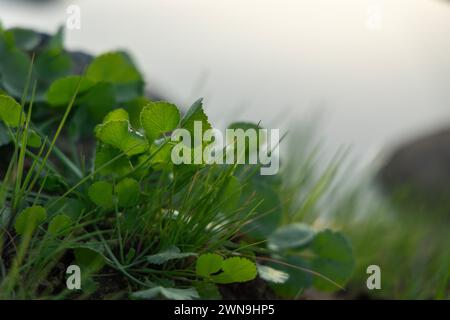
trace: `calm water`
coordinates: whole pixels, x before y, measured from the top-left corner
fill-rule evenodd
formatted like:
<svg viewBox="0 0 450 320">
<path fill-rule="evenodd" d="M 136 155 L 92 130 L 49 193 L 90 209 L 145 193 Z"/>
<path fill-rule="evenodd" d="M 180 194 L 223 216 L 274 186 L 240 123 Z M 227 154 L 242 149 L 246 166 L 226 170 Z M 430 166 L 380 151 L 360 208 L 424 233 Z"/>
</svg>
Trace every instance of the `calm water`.
<svg viewBox="0 0 450 320">
<path fill-rule="evenodd" d="M 198 97 L 205 97 L 207 111 L 213 121 L 219 128 L 231 120 L 260 120 L 267 125 L 287 129 L 289 122 L 298 126 L 313 114 L 320 113 L 323 119 L 320 133 L 326 142 L 326 149 L 332 152 L 340 145 L 351 145 L 355 156 L 362 159 L 374 154 L 382 147 L 392 147 L 398 142 L 437 126 L 450 125 L 450 4 L 437 0 L 294 0 L 290 1 L 270 0 L 206 0 L 200 1 L 182 0 L 74 0 L 81 8 L 81 29 L 67 32 L 68 45 L 72 48 L 83 49 L 96 53 L 117 48 L 126 48 L 132 52 L 146 76 L 149 87 L 183 106 L 187 106 Z M 0 18 L 5 26 L 22 25 L 53 31 L 67 19 L 66 8 L 71 2 L 55 1 L 50 5 L 20 5 L 19 1 L 0 0 Z"/>
</svg>

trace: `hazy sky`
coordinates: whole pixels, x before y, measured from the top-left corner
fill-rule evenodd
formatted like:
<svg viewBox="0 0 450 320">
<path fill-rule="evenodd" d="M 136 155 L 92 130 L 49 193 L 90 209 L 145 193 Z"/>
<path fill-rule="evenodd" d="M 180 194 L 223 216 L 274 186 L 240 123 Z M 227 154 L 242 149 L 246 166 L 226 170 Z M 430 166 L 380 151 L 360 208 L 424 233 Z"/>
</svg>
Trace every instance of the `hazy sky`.
<svg viewBox="0 0 450 320">
<path fill-rule="evenodd" d="M 435 125 L 450 125 L 450 6 L 439 0 L 216 0 L 101 0 L 57 1 L 51 6 L 17 5 L 18 1 L 0 0 L 0 19 L 7 27 L 15 25 L 35 27 L 53 32 L 58 25 L 65 23 L 67 17 L 66 8 L 71 2 L 81 7 L 81 30 L 67 31 L 68 47 L 99 53 L 110 49 L 125 48 L 132 52 L 148 81 L 149 86 L 185 108 L 198 97 L 205 97 L 206 108 L 214 124 L 221 126 L 232 120 L 260 120 L 270 126 L 288 127 L 277 120 L 286 118 L 294 123 L 321 109 L 323 116 L 322 134 L 331 150 L 342 144 L 352 145 L 354 154 L 360 156 L 424 131 Z"/>
</svg>

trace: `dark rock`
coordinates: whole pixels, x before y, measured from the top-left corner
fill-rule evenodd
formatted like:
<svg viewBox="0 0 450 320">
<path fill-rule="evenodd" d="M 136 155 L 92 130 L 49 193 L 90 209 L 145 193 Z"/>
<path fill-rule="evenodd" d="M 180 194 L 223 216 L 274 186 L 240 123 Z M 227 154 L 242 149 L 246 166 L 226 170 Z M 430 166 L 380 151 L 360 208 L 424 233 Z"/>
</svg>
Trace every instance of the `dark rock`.
<svg viewBox="0 0 450 320">
<path fill-rule="evenodd" d="M 219 290 L 222 297 L 226 300 L 256 300 L 279 299 L 275 293 L 271 289 L 266 282 L 261 279 L 258 277 L 251 281 L 243 283 L 236 283 L 224 285 L 219 286 Z"/>
<path fill-rule="evenodd" d="M 90 55 L 83 52 L 77 51 L 71 51 L 67 52 L 69 53 L 72 59 L 74 67 L 74 71 L 73 69 L 74 74 L 80 75 L 84 72 L 87 67 L 91 62 L 93 58 L 94 57 Z"/>
<path fill-rule="evenodd" d="M 431 134 L 426 135 L 403 145 L 398 148 L 393 152 L 379 172 L 378 179 L 384 188 L 392 195 L 397 196 L 401 194 L 408 197 L 408 201 L 416 203 L 419 202 L 432 208 L 441 207 L 450 208 L 450 127 Z"/>
</svg>

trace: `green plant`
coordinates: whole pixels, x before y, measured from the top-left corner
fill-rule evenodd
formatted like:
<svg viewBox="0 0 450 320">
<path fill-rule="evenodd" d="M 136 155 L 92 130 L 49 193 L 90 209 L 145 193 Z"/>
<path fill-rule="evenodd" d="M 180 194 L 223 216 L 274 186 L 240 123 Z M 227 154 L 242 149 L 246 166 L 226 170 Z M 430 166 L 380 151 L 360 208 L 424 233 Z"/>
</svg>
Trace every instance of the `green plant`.
<svg viewBox="0 0 450 320">
<path fill-rule="evenodd" d="M 204 129 L 212 127 L 203 109 L 202 100 L 198 100 L 184 113 L 171 103 L 151 101 L 143 96 L 143 79 L 129 56 L 123 52 L 107 53 L 93 59 L 81 75 L 70 71 L 71 57 L 62 47 L 62 30 L 43 44 L 38 33 L 23 29 L 0 30 L 0 68 L 1 82 L 0 111 L 3 163 L 5 167 L 0 188 L 0 298 L 145 298 L 194 299 L 220 296 L 218 289 L 222 285 L 251 281 L 258 276 L 271 283 L 278 294 L 292 299 L 313 285 L 318 289 L 329 290 L 339 289 L 345 284 L 354 265 L 350 244 L 341 234 L 328 230 L 318 230 L 305 223 L 303 213 L 290 218 L 291 206 L 285 201 L 286 191 L 279 178 L 258 176 L 259 165 L 241 165 L 173 164 L 170 154 L 174 145 L 168 135 L 178 127 L 193 131 L 194 121 L 201 121 Z M 65 286 L 65 267 L 75 262 L 82 270 L 82 291 L 70 291 Z M 320 186 L 313 189 L 304 202 L 303 212 L 309 212 L 322 190 Z M 260 127 L 250 123 L 236 123 L 229 126 L 236 128 Z M 77 147 L 84 139 L 88 141 L 81 152 Z M 27 69 L 26 76 L 18 71 Z"/>
<path fill-rule="evenodd" d="M 373 182 L 372 175 L 364 179 L 357 182 L 357 186 L 352 186 L 333 206 L 332 218 L 329 222 L 330 226 L 344 230 L 353 243 L 356 260 L 355 273 L 348 286 L 350 291 L 355 295 L 364 295 L 375 298 L 388 299 L 450 299 L 450 254 L 447 249 L 450 244 L 448 234 L 448 224 L 436 221 L 433 217 L 434 212 L 419 205 L 407 209 L 394 206 L 395 200 L 380 191 Z M 366 270 L 368 266 L 373 264 L 378 265 L 382 271 L 381 285 L 382 289 L 369 291 L 365 285 Z M 417 204 L 417 199 L 412 198 L 409 202 Z M 445 204 L 441 203 L 442 209 L 446 208 Z"/>
<path fill-rule="evenodd" d="M 230 284 L 228 283 L 244 282 L 252 280 L 256 277 L 257 273 L 256 266 L 248 259 L 239 257 L 235 257 L 224 259 L 219 255 L 215 254 L 204 254 L 197 259 L 196 266 L 196 271 L 197 275 L 205 279 L 215 283 Z"/>
<path fill-rule="evenodd" d="M 389 194 L 379 188 L 376 179 L 377 166 L 374 162 L 363 166 L 359 163 L 343 163 L 338 154 L 323 171 L 317 164 L 324 161 L 317 161 L 321 150 L 320 145 L 311 144 L 311 135 L 315 135 L 314 128 L 301 126 L 305 130 L 293 133 L 295 147 L 289 150 L 299 150 L 297 154 L 291 152 L 288 156 L 289 164 L 284 167 L 289 169 L 284 172 L 284 186 L 287 190 L 286 195 L 292 195 L 303 189 L 304 195 L 286 198 L 290 204 L 286 221 L 291 221 L 292 213 L 300 212 L 295 208 L 302 208 L 305 203 L 313 203 L 303 220 L 313 225 L 342 231 L 352 243 L 354 258 L 354 272 L 349 280 L 344 294 L 346 298 L 395 299 L 448 299 L 450 295 L 450 255 L 446 249 L 449 245 L 448 226 L 441 218 L 440 211 L 435 212 L 418 199 L 409 197 L 397 199 L 395 194 Z M 369 290 L 366 285 L 368 276 L 367 269 L 371 264 L 381 267 L 381 290 Z M 434 211 L 438 207 L 442 210 L 449 210 L 445 202 L 435 203 Z M 320 195 L 314 197 L 314 202 L 302 201 L 312 194 Z M 304 192 L 320 188 L 320 193 Z M 317 121 L 312 121 L 313 126 L 317 128 Z M 397 206 L 400 199 L 404 206 Z M 334 174 L 322 174 L 328 171 Z M 296 187 L 301 183 L 303 187 Z"/>
</svg>

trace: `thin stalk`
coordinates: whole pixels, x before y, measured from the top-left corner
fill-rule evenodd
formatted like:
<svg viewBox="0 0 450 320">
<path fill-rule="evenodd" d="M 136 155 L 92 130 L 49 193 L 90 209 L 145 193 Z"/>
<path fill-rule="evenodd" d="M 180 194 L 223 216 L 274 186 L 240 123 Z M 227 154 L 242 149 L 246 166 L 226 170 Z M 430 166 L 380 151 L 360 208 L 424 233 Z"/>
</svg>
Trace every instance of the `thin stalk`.
<svg viewBox="0 0 450 320">
<path fill-rule="evenodd" d="M 78 81 L 76 89 L 74 94 L 67 108 L 59 125 L 51 143 L 47 152 L 44 158 L 40 167 L 39 168 L 37 173 L 32 181 L 29 186 L 28 189 L 30 191 L 32 190 L 44 167 L 49 157 L 53 150 L 57 140 L 60 134 L 75 103 L 76 97 L 77 97 L 81 82 L 81 77 L 79 81 Z"/>
</svg>

